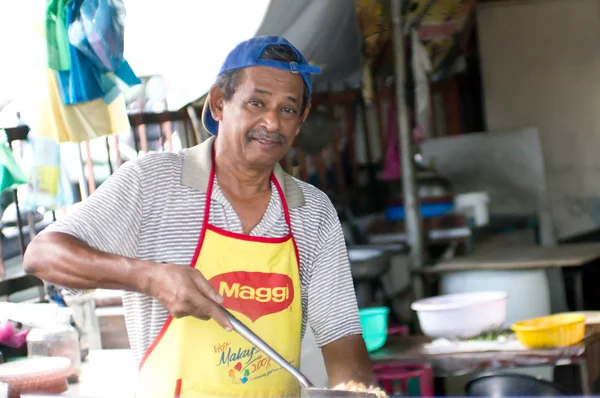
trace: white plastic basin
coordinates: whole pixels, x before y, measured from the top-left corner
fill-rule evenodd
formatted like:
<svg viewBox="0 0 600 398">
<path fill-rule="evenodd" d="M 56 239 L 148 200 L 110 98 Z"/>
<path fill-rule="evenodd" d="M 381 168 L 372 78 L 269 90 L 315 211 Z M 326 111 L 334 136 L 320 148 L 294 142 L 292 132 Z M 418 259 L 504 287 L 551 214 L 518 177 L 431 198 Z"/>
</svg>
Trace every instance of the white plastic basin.
<svg viewBox="0 0 600 398">
<path fill-rule="evenodd" d="M 468 338 L 476 336 L 486 331 L 497 329 L 502 326 L 506 318 L 507 298 L 507 293 L 500 291 L 466 293 L 438 296 L 412 302 L 411 308 L 417 313 L 421 328 L 424 334 L 433 338 Z"/>
<path fill-rule="evenodd" d="M 478 270 L 449 272 L 441 275 L 439 289 L 441 295 L 478 292 L 501 291 L 508 293 L 506 319 L 503 326 L 508 329 L 513 323 L 532 318 L 544 316 L 551 314 L 551 307 L 550 286 L 545 269 L 533 269 L 531 270 Z"/>
</svg>

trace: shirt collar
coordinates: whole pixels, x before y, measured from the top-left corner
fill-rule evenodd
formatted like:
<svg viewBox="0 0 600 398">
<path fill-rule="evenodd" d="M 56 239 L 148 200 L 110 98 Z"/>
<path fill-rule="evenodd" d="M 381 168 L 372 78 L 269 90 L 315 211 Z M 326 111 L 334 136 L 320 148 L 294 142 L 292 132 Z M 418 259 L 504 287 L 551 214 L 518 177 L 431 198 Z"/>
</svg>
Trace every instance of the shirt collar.
<svg viewBox="0 0 600 398">
<path fill-rule="evenodd" d="M 208 185 L 210 173 L 212 166 L 212 148 L 216 137 L 210 137 L 202 143 L 187 150 L 184 157 L 181 180 L 182 184 L 202 192 L 206 192 Z M 278 162 L 273 169 L 273 173 L 275 177 L 280 185 L 288 205 L 290 209 L 304 205 L 305 202 L 303 193 L 299 185 L 287 172 L 286 174 Z"/>
</svg>

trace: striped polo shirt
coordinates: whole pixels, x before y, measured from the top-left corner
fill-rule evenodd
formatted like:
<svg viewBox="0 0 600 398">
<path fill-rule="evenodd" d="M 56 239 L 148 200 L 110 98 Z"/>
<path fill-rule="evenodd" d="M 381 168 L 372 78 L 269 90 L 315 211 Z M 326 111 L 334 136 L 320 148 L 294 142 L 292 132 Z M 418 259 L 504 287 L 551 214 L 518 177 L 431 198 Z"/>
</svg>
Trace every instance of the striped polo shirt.
<svg viewBox="0 0 600 398">
<path fill-rule="evenodd" d="M 124 164 L 76 209 L 49 226 L 46 230 L 67 233 L 102 251 L 137 259 L 178 264 L 188 266 L 191 262 L 202 226 L 207 186 L 212 164 L 211 152 L 215 138 L 211 137 L 199 145 L 174 154 L 166 152 L 149 154 Z M 272 172 L 282 188 L 290 210 L 292 231 L 297 243 L 300 261 L 301 297 L 303 321 L 302 336 L 308 323 L 312 329 L 318 346 L 321 347 L 344 336 L 362 333 L 344 236 L 336 210 L 327 196 L 320 189 L 286 174 L 277 163 Z M 168 316 L 166 309 L 156 299 L 138 293 L 124 292 L 123 302 L 127 328 L 131 347 L 138 362 L 156 337 Z M 285 236 L 289 232 L 285 220 L 280 195 L 273 183 L 271 198 L 263 218 L 249 235 L 275 238 Z M 235 211 L 220 190 L 215 176 L 209 222 L 217 227 L 231 232 L 242 233 L 242 225 Z"/>
</svg>

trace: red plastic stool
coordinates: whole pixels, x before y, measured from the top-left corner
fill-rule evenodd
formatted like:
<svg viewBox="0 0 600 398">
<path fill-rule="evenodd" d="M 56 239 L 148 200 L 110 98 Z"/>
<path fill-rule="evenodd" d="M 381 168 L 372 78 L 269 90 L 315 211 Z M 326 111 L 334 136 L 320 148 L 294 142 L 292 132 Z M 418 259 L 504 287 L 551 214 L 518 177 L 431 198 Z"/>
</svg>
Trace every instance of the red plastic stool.
<svg viewBox="0 0 600 398">
<path fill-rule="evenodd" d="M 389 396 L 398 395 L 408 395 L 408 381 L 412 379 L 419 379 L 419 396 L 424 397 L 434 397 L 433 372 L 429 365 L 417 363 L 391 363 L 389 364 L 375 365 L 373 368 L 374 375 L 379 385 Z M 397 387 L 400 387 L 401 391 L 397 391 Z"/>
<path fill-rule="evenodd" d="M 388 329 L 388 336 L 393 336 L 391 335 L 398 336 L 409 336 L 409 330 L 408 326 L 404 325 L 391 325 Z"/>
</svg>

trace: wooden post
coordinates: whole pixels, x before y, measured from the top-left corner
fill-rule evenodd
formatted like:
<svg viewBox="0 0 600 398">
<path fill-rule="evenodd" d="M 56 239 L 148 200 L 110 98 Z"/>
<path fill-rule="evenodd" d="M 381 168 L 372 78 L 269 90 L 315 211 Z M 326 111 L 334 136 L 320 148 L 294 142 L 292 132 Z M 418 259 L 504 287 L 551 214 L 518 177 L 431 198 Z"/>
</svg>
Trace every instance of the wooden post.
<svg viewBox="0 0 600 398">
<path fill-rule="evenodd" d="M 404 37 L 402 26 L 401 0 L 392 0 L 392 16 L 394 51 L 396 100 L 398 111 L 399 142 L 400 148 L 402 180 L 407 237 L 410 248 L 410 261 L 413 271 L 423 267 L 425 262 L 425 255 L 424 238 L 418 194 L 418 188 L 416 178 L 412 134 L 409 121 L 405 95 L 405 60 Z M 415 294 L 419 299 L 423 292 L 420 279 L 416 278 L 413 282 Z"/>
</svg>

